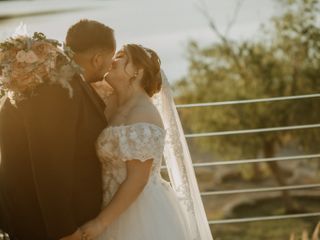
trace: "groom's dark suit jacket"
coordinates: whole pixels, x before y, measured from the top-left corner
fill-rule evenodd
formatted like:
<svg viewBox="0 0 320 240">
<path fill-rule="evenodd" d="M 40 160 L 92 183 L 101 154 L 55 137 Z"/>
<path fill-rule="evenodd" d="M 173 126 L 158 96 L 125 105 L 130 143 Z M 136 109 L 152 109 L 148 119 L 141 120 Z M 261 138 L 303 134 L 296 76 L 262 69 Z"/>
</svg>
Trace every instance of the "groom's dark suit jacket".
<svg viewBox="0 0 320 240">
<path fill-rule="evenodd" d="M 20 102 L 14 107 L 7 98 L 0 110 L 0 146 L 1 154 L 0 177 L 0 228 L 8 232 L 12 239 L 25 240 L 56 240 L 63 236 L 70 234 L 85 222 L 93 218 L 99 213 L 102 197 L 101 174 L 101 168 L 95 152 L 95 142 L 99 134 L 107 125 L 103 112 L 104 105 L 93 89 L 78 76 L 72 80 L 73 98 L 69 97 L 68 90 L 58 85 L 44 85 L 38 88 L 33 96 Z"/>
</svg>

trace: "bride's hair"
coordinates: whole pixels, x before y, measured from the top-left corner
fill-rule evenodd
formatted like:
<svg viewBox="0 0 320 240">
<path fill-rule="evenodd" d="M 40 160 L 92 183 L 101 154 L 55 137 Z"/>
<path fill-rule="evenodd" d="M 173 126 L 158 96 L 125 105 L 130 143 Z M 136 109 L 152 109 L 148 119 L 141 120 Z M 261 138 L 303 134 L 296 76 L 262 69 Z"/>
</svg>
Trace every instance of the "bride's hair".
<svg viewBox="0 0 320 240">
<path fill-rule="evenodd" d="M 124 49 L 130 59 L 135 66 L 139 68 L 143 68 L 144 72 L 143 76 L 141 80 L 141 85 L 150 97 L 157 93 L 161 90 L 162 81 L 160 65 L 161 65 L 161 61 L 156 52 L 151 49 L 143 47 L 143 46 L 135 44 L 125 44 Z"/>
</svg>

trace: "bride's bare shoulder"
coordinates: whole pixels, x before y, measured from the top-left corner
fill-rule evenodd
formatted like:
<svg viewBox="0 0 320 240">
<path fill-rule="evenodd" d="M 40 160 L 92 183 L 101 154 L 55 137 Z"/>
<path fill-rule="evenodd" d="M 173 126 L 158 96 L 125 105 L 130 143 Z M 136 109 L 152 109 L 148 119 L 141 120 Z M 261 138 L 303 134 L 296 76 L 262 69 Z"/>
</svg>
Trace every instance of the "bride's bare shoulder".
<svg viewBox="0 0 320 240">
<path fill-rule="evenodd" d="M 127 124 L 128 124 L 141 123 L 139 122 L 154 124 L 162 128 L 163 128 L 163 125 L 162 120 L 160 114 L 155 106 L 151 103 L 142 103 L 144 104 L 139 104 L 133 108 L 132 109 L 129 114 L 127 120 Z"/>
</svg>

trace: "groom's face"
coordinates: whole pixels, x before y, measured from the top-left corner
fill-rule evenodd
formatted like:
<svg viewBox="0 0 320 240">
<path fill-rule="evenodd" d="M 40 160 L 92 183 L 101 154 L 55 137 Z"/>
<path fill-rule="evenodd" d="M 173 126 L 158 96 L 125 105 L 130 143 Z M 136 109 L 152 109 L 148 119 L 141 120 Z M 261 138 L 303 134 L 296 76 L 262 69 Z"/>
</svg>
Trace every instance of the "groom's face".
<svg viewBox="0 0 320 240">
<path fill-rule="evenodd" d="M 112 63 L 112 57 L 114 56 L 115 52 L 115 50 L 99 50 L 92 58 L 91 63 L 93 71 L 95 76 L 93 80 L 94 81 L 99 81 L 103 79 L 103 77 L 110 67 Z"/>
</svg>

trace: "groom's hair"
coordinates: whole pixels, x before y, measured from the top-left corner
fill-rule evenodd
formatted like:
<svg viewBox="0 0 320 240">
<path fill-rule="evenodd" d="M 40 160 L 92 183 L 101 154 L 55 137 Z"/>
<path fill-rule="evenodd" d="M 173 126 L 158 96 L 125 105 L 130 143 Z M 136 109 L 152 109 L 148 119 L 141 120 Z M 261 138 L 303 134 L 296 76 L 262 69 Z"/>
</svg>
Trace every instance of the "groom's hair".
<svg viewBox="0 0 320 240">
<path fill-rule="evenodd" d="M 103 49 L 112 51 L 115 50 L 116 46 L 113 29 L 97 21 L 85 19 L 82 19 L 70 27 L 67 33 L 66 40 L 66 44 L 70 49 L 76 53 L 80 53 L 95 49 Z"/>
</svg>

